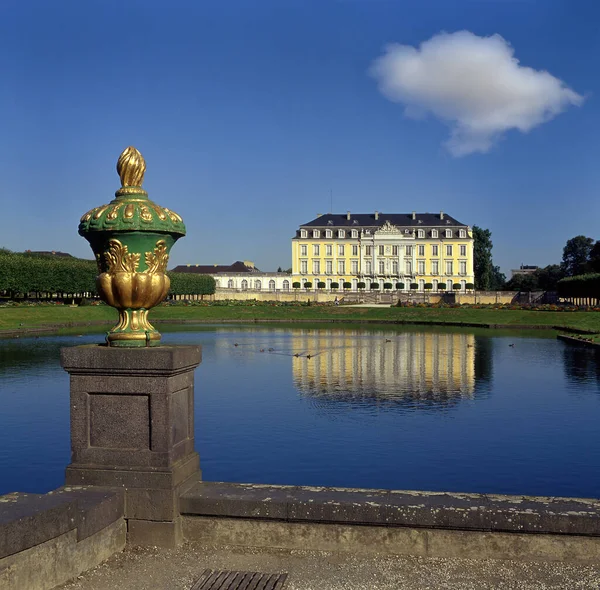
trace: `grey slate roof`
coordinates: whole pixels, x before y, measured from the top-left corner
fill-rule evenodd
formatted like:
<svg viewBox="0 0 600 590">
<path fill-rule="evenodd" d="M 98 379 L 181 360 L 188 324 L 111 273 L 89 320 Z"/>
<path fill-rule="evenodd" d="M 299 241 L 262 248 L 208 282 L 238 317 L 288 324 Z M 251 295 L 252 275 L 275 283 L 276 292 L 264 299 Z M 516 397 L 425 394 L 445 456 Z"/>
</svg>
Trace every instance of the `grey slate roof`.
<svg viewBox="0 0 600 590">
<path fill-rule="evenodd" d="M 399 227 L 467 227 L 467 225 L 460 222 L 445 212 L 442 220 L 439 213 L 434 214 L 430 213 L 416 213 L 416 219 L 412 219 L 412 213 L 389 213 L 379 212 L 377 221 L 374 213 L 364 214 L 350 214 L 349 221 L 346 214 L 332 214 L 330 213 L 322 215 L 304 224 L 299 227 L 348 227 L 352 228 L 381 226 L 387 221 Z"/>
<path fill-rule="evenodd" d="M 237 261 L 230 265 L 180 265 L 172 269 L 171 272 L 177 272 L 201 274 L 211 274 L 209 275 L 225 273 L 252 273 L 261 272 L 256 267 L 252 268 L 247 266 L 241 261 Z"/>
</svg>

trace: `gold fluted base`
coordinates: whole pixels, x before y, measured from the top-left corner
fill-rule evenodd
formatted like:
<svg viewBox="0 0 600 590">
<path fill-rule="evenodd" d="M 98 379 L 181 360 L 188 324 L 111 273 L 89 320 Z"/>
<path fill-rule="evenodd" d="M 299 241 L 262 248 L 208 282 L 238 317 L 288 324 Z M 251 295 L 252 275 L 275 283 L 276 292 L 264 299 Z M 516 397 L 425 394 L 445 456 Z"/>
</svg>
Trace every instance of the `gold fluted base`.
<svg viewBox="0 0 600 590">
<path fill-rule="evenodd" d="M 158 346 L 160 343 L 161 335 L 148 321 L 148 309 L 119 309 L 119 322 L 111 331 L 107 333 L 107 342 L 109 346 L 118 347 L 137 347 Z"/>
</svg>

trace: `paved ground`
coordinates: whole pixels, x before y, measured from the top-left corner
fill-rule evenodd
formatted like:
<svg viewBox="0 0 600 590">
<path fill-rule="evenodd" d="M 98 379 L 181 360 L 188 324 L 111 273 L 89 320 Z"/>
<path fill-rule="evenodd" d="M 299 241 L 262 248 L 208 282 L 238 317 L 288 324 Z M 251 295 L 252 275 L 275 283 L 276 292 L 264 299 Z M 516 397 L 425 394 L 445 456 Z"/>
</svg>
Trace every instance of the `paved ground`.
<svg viewBox="0 0 600 590">
<path fill-rule="evenodd" d="M 376 557 L 324 552 L 265 550 L 225 547 L 203 547 L 192 542 L 174 550 L 146 549 L 129 549 L 72 582 L 62 586 L 63 590 L 188 590 L 206 568 L 272 573 L 289 572 L 286 590 L 456 590 L 460 589 L 485 590 L 600 589 L 600 564 L 589 566 L 572 566 L 559 563 L 522 563 L 506 561 L 401 557 Z"/>
</svg>

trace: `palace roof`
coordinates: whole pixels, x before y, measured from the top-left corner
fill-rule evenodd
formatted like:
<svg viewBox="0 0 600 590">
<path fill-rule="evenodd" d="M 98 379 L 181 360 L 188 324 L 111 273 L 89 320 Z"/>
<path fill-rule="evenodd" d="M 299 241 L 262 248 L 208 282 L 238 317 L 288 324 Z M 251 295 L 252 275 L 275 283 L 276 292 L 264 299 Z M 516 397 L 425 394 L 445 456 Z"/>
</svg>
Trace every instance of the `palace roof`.
<svg viewBox="0 0 600 590">
<path fill-rule="evenodd" d="M 305 224 L 301 224 L 300 227 L 346 227 L 353 228 L 383 226 L 387 220 L 393 225 L 400 227 L 467 227 L 467 225 L 460 222 L 451 216 L 445 213 L 391 213 L 377 212 L 379 213 L 359 214 L 333 214 L 329 213 L 321 215 Z"/>
</svg>

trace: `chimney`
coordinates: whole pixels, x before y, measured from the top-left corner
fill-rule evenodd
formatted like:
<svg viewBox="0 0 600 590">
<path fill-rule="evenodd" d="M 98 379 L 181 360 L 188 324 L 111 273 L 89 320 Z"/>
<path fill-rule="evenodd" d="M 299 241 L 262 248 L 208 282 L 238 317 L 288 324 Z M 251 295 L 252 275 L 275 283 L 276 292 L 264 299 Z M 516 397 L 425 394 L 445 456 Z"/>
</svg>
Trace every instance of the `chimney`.
<svg viewBox="0 0 600 590">
<path fill-rule="evenodd" d="M 351 212 L 349 211 L 347 211 L 347 220 L 350 220 L 351 218 Z"/>
<path fill-rule="evenodd" d="M 322 214 L 321 213 L 317 213 L 316 216 L 318 218 L 322 216 Z"/>
<path fill-rule="evenodd" d="M 443 220 L 444 218 L 444 212 L 442 211 L 440 211 L 440 219 Z"/>
<path fill-rule="evenodd" d="M 375 220 L 378 220 L 379 218 L 379 212 L 377 211 L 375 211 Z"/>
<path fill-rule="evenodd" d="M 412 213 L 412 219 L 415 220 L 416 220 L 416 213 L 414 210 Z"/>
</svg>

